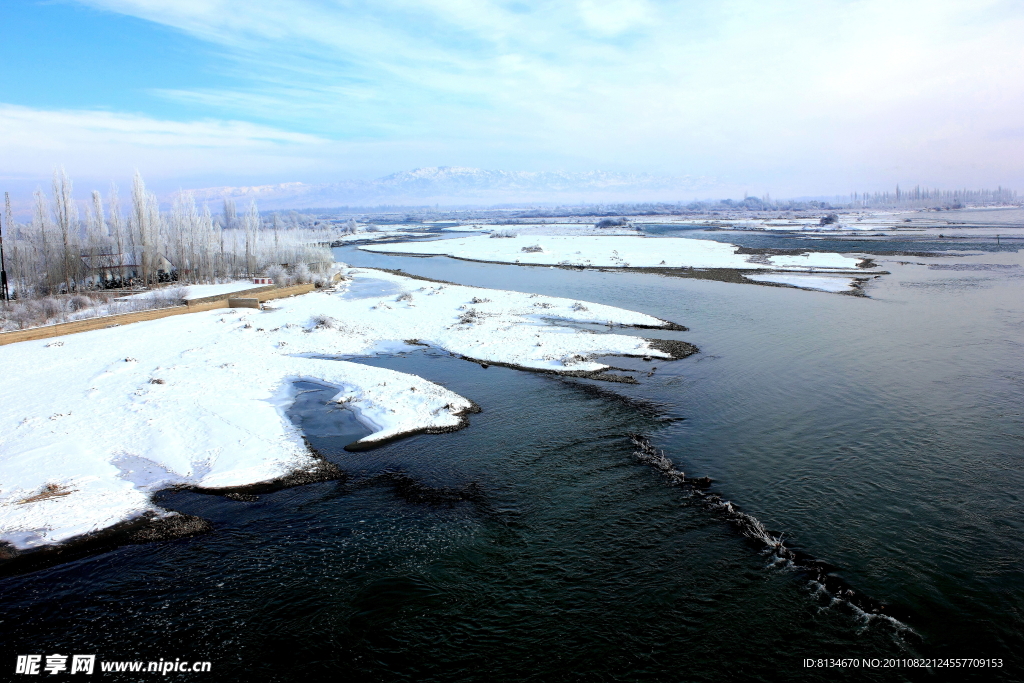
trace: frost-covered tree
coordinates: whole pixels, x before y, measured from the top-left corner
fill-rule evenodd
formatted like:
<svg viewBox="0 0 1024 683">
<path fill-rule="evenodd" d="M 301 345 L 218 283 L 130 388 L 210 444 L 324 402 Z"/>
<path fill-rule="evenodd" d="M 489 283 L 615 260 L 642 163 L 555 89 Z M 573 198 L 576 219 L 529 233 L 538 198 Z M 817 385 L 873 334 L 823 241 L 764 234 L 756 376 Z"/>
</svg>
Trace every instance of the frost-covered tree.
<svg viewBox="0 0 1024 683">
<path fill-rule="evenodd" d="M 124 286 L 126 274 L 125 270 L 127 241 L 125 233 L 125 224 L 119 197 L 119 191 L 116 184 L 112 182 L 108 201 L 110 220 L 110 230 L 116 251 L 116 257 L 115 264 L 117 268 L 119 285 Z"/>
<path fill-rule="evenodd" d="M 133 235 L 143 283 L 150 283 L 157 279 L 156 263 L 161 251 L 161 217 L 156 196 L 146 190 L 141 174 L 136 170 L 133 178 L 132 199 L 132 212 L 130 222 L 130 231 Z"/>
<path fill-rule="evenodd" d="M 236 207 L 233 199 L 225 198 L 223 207 L 224 225 L 224 229 L 233 229 L 236 225 Z"/>
<path fill-rule="evenodd" d="M 87 232 L 87 241 L 89 249 L 95 253 L 100 249 L 105 249 L 110 246 L 108 243 L 109 236 L 101 194 L 98 190 L 93 190 L 91 194 L 92 201 L 88 211 Z"/>
<path fill-rule="evenodd" d="M 244 218 L 245 244 L 245 251 L 247 275 L 251 277 L 256 271 L 256 256 L 255 251 L 257 247 L 257 240 L 262 221 L 254 198 Z"/>
<path fill-rule="evenodd" d="M 112 184 L 105 204 L 101 193 L 93 190 L 83 204 L 85 221 L 79 221 L 79 211 L 72 194 L 72 182 L 63 168 L 55 169 L 51 196 L 36 190 L 31 218 L 23 225 L 14 221 L 9 203 L 5 207 L 4 245 L 9 279 L 17 298 L 42 298 L 68 315 L 72 310 L 69 295 L 81 296 L 84 289 L 153 285 L 163 278 L 199 283 L 275 272 L 281 284 L 319 279 L 334 261 L 328 245 L 343 232 L 328 221 L 313 222 L 312 218 L 294 212 L 265 221 L 252 201 L 243 216 L 236 216 L 232 200 L 225 202 L 226 215 L 212 216 L 208 206 L 199 207 L 190 193 L 178 193 L 168 212 L 161 213 L 155 194 L 149 192 L 139 171 L 134 174 L 127 216 L 116 185 Z M 162 256 L 172 263 L 166 274 L 159 272 Z M 0 328 L 8 325 L 0 318 Z"/>
<path fill-rule="evenodd" d="M 13 213 L 11 207 L 9 193 L 5 192 L 4 225 L 7 237 L 5 245 L 5 257 L 8 279 L 9 293 L 13 296 L 20 296 L 24 285 L 24 250 L 20 227 L 14 220 Z"/>
<path fill-rule="evenodd" d="M 78 208 L 72 197 L 72 183 L 63 166 L 54 171 L 53 182 L 53 214 L 60 240 L 60 258 L 65 291 L 70 292 L 75 289 L 75 277 L 78 267 L 76 231 L 78 227 Z"/>
<path fill-rule="evenodd" d="M 34 211 L 32 225 L 32 234 L 34 238 L 34 246 L 37 253 L 36 261 L 38 265 L 36 273 L 36 283 L 44 293 L 53 293 L 59 280 L 59 270 L 55 258 L 53 229 L 50 219 L 50 209 L 48 200 L 40 188 L 34 192 Z"/>
</svg>

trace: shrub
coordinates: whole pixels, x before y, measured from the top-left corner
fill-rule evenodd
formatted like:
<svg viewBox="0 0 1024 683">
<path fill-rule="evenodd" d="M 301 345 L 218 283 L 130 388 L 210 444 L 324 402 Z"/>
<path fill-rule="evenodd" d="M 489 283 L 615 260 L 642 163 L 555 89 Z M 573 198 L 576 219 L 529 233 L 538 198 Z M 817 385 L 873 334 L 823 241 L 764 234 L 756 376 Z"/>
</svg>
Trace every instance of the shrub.
<svg viewBox="0 0 1024 683">
<path fill-rule="evenodd" d="M 40 323 L 36 322 L 39 313 L 31 306 L 26 304 L 11 306 L 5 317 L 19 329 L 23 329 Z"/>
<path fill-rule="evenodd" d="M 308 265 L 304 263 L 299 263 L 293 270 L 292 275 L 294 284 L 306 284 L 312 281 L 311 274 Z"/>
<path fill-rule="evenodd" d="M 181 287 L 159 289 L 151 294 L 150 299 L 149 306 L 146 306 L 144 302 L 138 302 L 141 304 L 138 308 L 143 311 L 146 308 L 159 308 L 175 306 L 181 304 L 186 294 L 186 289 Z"/>
<path fill-rule="evenodd" d="M 59 301 L 51 296 L 35 301 L 38 307 L 38 316 L 42 318 L 41 324 L 51 319 L 59 316 L 62 311 Z"/>
<path fill-rule="evenodd" d="M 311 322 L 314 329 L 335 329 L 337 326 L 337 321 L 330 316 L 323 314 L 319 314 L 312 317 Z"/>
<path fill-rule="evenodd" d="M 264 272 L 265 276 L 271 278 L 275 285 L 282 286 L 286 286 L 290 284 L 290 279 L 285 268 L 283 266 L 275 264 L 267 268 Z"/>
<path fill-rule="evenodd" d="M 474 309 L 469 309 L 460 315 L 459 320 L 459 324 L 472 324 L 480 321 L 482 317 L 479 312 Z"/>
<path fill-rule="evenodd" d="M 81 295 L 73 295 L 68 301 L 68 311 L 75 312 L 88 308 L 94 305 L 94 301 L 87 296 Z"/>
</svg>

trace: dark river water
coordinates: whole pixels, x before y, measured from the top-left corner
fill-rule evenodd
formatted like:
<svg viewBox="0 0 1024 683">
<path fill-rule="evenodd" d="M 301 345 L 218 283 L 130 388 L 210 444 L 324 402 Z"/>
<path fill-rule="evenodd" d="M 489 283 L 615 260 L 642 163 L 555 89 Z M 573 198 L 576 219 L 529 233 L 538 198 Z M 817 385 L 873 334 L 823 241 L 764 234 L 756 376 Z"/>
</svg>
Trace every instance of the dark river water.
<svg viewBox="0 0 1024 683">
<path fill-rule="evenodd" d="M 619 305 L 684 324 L 690 332 L 636 332 L 693 342 L 702 353 L 677 362 L 612 359 L 613 364 L 638 370 L 639 385 L 608 384 L 476 365 L 430 349 L 356 360 L 423 376 L 476 401 L 483 409 L 462 432 L 411 437 L 368 452 L 348 453 L 342 447 L 366 432 L 346 411 L 326 405 L 332 390 L 305 383 L 290 413 L 316 447 L 349 474 L 346 480 L 283 490 L 247 503 L 193 493 L 160 493 L 160 505 L 208 518 L 216 531 L 193 539 L 129 547 L 0 581 L 0 626 L 10 667 L 16 653 L 97 653 L 103 660 L 210 659 L 213 674 L 169 674 L 178 680 L 531 681 L 1021 680 L 1024 676 L 1024 272 L 1021 254 L 1000 248 L 935 261 L 903 256 L 881 264 L 892 273 L 867 284 L 868 298 L 651 275 L 522 267 L 372 254 L 345 247 L 336 256 L 350 264 L 387 267 L 445 280 Z M 892 606 L 898 620 L 871 616 L 822 594 L 801 574 L 776 564 L 725 520 L 633 458 L 628 433 L 644 434 L 688 475 L 712 477 L 712 490 L 785 537 L 787 544 L 830 563 L 850 587 Z M 882 668 L 908 658 L 999 658 L 1003 668 Z M 878 667 L 805 668 L 804 658 L 878 659 Z"/>
</svg>

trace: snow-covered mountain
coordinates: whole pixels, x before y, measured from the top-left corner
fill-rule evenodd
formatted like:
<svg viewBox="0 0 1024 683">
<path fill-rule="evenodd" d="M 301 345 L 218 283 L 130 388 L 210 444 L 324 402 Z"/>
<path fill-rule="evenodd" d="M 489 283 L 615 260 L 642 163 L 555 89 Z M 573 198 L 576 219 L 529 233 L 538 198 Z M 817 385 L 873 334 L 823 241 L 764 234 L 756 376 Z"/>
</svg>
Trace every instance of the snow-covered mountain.
<svg viewBox="0 0 1024 683">
<path fill-rule="evenodd" d="M 336 183 L 312 184 L 298 182 L 244 187 L 216 187 L 191 190 L 198 201 L 209 202 L 231 197 L 238 203 L 254 198 L 262 209 L 330 208 L 352 206 L 488 205 L 518 203 L 600 203 L 689 200 L 695 192 L 714 185 L 709 179 L 687 176 L 677 177 L 595 171 L 587 172 L 533 172 L 490 170 L 461 167 L 430 167 L 396 173 L 369 181 L 350 180 Z"/>
</svg>

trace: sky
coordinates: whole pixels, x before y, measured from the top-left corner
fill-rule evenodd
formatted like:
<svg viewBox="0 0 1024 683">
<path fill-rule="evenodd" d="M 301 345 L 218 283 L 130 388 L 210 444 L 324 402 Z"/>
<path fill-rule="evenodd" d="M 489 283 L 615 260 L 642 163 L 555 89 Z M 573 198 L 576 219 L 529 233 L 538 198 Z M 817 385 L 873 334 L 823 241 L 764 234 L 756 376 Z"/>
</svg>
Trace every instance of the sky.
<svg viewBox="0 0 1024 683">
<path fill-rule="evenodd" d="M 78 186 L 125 181 L 137 167 L 155 188 L 360 180 L 418 167 L 459 166 L 528 171 L 609 171 L 709 178 L 708 196 L 769 193 L 777 197 L 871 191 L 920 184 L 935 188 L 1024 186 L 1024 4 L 1014 0 L 689 0 L 496 1 L 492 0 L 243 0 L 2 0 L 0 18 L 0 182 L 17 189 L 47 182 L 55 166 L 64 165 Z"/>
</svg>

